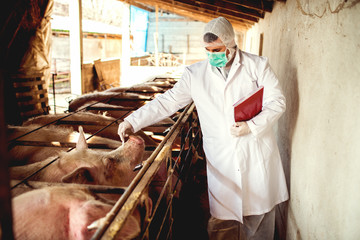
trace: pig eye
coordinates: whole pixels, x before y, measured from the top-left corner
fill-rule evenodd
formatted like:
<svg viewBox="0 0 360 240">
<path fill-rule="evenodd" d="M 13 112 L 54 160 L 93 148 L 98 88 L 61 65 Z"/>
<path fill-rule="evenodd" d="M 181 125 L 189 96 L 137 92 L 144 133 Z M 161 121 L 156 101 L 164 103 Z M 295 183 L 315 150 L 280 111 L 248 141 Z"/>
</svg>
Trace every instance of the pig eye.
<svg viewBox="0 0 360 240">
<path fill-rule="evenodd" d="M 111 157 L 109 157 L 106 159 L 105 160 L 107 164 L 118 163 L 119 162 L 119 158 Z"/>
<path fill-rule="evenodd" d="M 103 159 L 103 163 L 105 167 L 106 172 L 112 171 L 115 167 L 115 166 L 117 163 L 118 162 L 116 158 L 110 157 L 105 158 Z"/>
<path fill-rule="evenodd" d="M 88 169 L 84 168 L 81 168 L 74 171 L 74 172 L 67 175 L 62 178 L 62 182 L 71 183 L 76 183 L 85 184 L 90 183 L 88 184 L 94 183 L 94 179 L 91 174 L 91 173 Z"/>
</svg>

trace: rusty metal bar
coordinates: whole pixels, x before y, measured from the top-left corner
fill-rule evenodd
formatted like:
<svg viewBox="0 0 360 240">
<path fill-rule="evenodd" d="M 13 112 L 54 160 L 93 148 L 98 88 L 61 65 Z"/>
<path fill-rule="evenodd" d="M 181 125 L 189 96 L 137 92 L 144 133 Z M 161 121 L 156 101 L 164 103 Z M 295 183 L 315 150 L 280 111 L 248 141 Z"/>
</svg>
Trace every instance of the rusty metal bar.
<svg viewBox="0 0 360 240">
<path fill-rule="evenodd" d="M 107 218 L 105 222 L 110 223 L 110 225 L 104 225 L 100 227 L 92 237 L 93 240 L 98 239 L 112 239 L 120 231 L 129 215 L 133 210 L 138 202 L 138 198 L 145 190 L 145 189 L 150 182 L 156 172 L 146 171 L 150 168 L 156 170 L 158 169 L 167 151 L 169 151 L 173 141 L 174 141 L 179 131 L 178 125 L 184 124 L 188 117 L 194 109 L 194 103 L 188 105 L 181 115 L 178 120 L 173 126 L 170 131 L 165 137 L 164 139 L 155 150 L 151 156 L 146 160 L 144 166 L 130 184 L 125 192 L 115 205 L 111 211 L 107 214 Z M 143 177 L 145 184 L 141 185 L 142 184 L 138 184 Z M 127 207 L 121 208 L 126 205 Z"/>
<path fill-rule="evenodd" d="M 171 239 L 173 221 L 172 214 L 172 203 L 177 187 L 182 175 L 187 173 L 191 166 L 193 161 L 193 152 L 195 152 L 195 156 L 197 156 L 197 150 L 200 145 L 194 146 L 194 139 L 200 135 L 200 130 L 199 128 L 194 137 L 194 130 L 195 124 L 192 116 L 190 116 L 187 121 L 190 127 L 187 128 L 183 125 L 182 132 L 182 136 L 185 142 L 181 148 L 180 152 L 184 151 L 184 149 L 188 143 L 189 148 L 188 148 L 184 158 L 180 160 L 182 160 L 182 168 L 178 173 L 177 180 L 174 186 L 172 188 L 171 183 L 172 183 L 171 179 L 174 173 L 174 167 L 176 167 L 177 162 L 179 162 L 181 154 L 178 154 L 177 158 L 174 164 L 169 167 L 169 172 L 167 182 L 164 184 L 163 189 L 161 196 L 165 193 L 165 189 L 169 184 L 168 188 L 172 191 L 168 194 L 167 207 L 165 213 L 163 213 L 163 218 L 162 223 L 158 231 L 157 237 L 154 239 L 163 239 L 162 233 L 165 222 L 167 220 L 169 225 L 168 228 L 168 233 L 165 239 Z M 186 135 L 184 138 L 184 130 L 187 129 Z M 150 219 L 149 225 L 151 224 L 153 219 Z M 159 202 L 162 199 L 158 199 Z M 185 143 L 188 139 L 187 144 Z"/>
<path fill-rule="evenodd" d="M 22 141 L 19 140 L 12 143 L 16 146 L 33 146 L 50 147 L 69 148 L 75 148 L 76 146 L 76 142 L 62 142 L 54 141 L 50 142 L 40 141 Z M 100 149 L 117 149 L 111 146 L 107 144 L 97 143 L 87 143 L 87 144 L 89 148 Z"/>
<path fill-rule="evenodd" d="M 151 93 L 152 94 L 163 93 L 166 91 L 164 90 L 160 91 L 156 91 L 140 90 L 127 90 L 124 92 L 131 93 L 136 93 L 143 94 L 147 94 Z"/>
<path fill-rule="evenodd" d="M 159 232 L 160 233 L 164 224 L 167 215 L 170 208 L 168 207 L 172 206 L 172 202 L 175 191 L 175 189 L 172 189 L 171 186 L 170 186 L 174 171 L 175 170 L 171 169 L 167 179 L 165 182 L 165 183 L 156 203 L 153 210 L 153 215 L 148 219 L 149 223 L 147 227 L 145 228 L 144 232 L 148 232 L 152 221 L 153 220 L 156 213 L 161 202 L 162 198 L 164 195 L 166 190 L 172 190 L 174 191 L 169 191 L 170 193 L 166 202 L 167 202 L 167 209 L 164 215 L 163 221 L 160 227 Z M 143 238 L 141 239 L 144 239 L 144 235 Z M 169 189 L 166 188 L 168 187 Z"/>
<path fill-rule="evenodd" d="M 166 189 L 168 193 L 166 202 L 167 204 L 166 211 L 161 215 L 163 219 L 162 220 L 161 226 L 156 229 L 158 231 L 157 235 L 155 239 L 163 239 L 162 232 L 165 225 L 165 221 L 168 221 L 168 231 L 166 239 L 171 239 L 173 221 L 172 214 L 173 205 L 172 204 L 174 196 L 176 192 L 179 181 L 185 170 L 184 165 L 189 161 L 190 161 L 188 169 L 185 169 L 188 171 L 191 165 L 193 160 L 193 155 L 189 159 L 190 153 L 195 152 L 195 156 L 198 157 L 197 150 L 200 146 L 199 142 L 195 148 L 194 143 L 194 139 L 198 139 L 200 135 L 200 129 L 194 134 L 194 128 L 196 125 L 190 116 L 187 121 L 191 127 L 188 130 L 184 139 L 185 141 L 189 140 L 190 149 L 188 149 L 184 159 L 181 160 L 184 162 L 176 182 L 172 187 L 172 180 L 177 162 L 179 162 L 180 158 L 180 154 L 186 146 L 186 144 L 183 144 L 180 151 L 174 164 L 170 163 L 168 164 L 169 168 L 168 173 L 168 177 L 164 185 L 159 197 L 153 210 L 154 214 L 148 221 L 149 223 L 143 232 L 143 235 L 141 239 L 145 239 L 147 234 L 156 214 L 161 201 Z M 181 130 L 179 129 L 184 135 L 185 125 L 183 125 Z"/>
<path fill-rule="evenodd" d="M 89 125 L 102 126 L 106 126 L 110 124 L 103 121 L 92 121 L 74 120 L 69 121 L 67 120 L 58 120 L 56 123 L 56 125 Z M 112 123 L 112 121 L 110 119 L 108 122 Z"/>
<path fill-rule="evenodd" d="M 157 235 L 156 238 L 157 239 L 159 239 L 162 232 L 163 226 L 164 228 L 165 221 L 169 211 L 171 210 L 172 204 L 173 195 L 171 195 L 170 198 L 169 204 L 167 204 L 167 208 L 165 214 L 164 214 L 165 216 L 164 217 L 161 225 Z"/>
<path fill-rule="evenodd" d="M 163 158 L 163 154 L 167 152 L 163 150 L 170 147 L 168 146 L 165 148 L 163 147 L 165 143 L 177 128 L 180 122 L 179 120 L 182 119 L 187 111 L 184 111 L 178 120 L 170 131 L 162 142 L 149 158 L 146 162 L 142 170 L 141 169 L 142 173 L 137 174 L 138 179 L 134 179 L 132 183 L 131 183 L 129 187 L 130 189 L 131 185 L 135 186 L 140 179 L 144 174 L 145 173 L 146 174 L 147 169 L 150 167 L 149 172 L 153 173 L 146 181 L 145 179 L 145 183 L 148 185 L 155 172 L 159 167 Z M 125 202 L 127 198 L 125 194 L 121 197 L 123 198 L 123 202 Z M 118 212 L 123 204 L 125 204 L 120 202 L 119 207 L 117 211 Z M 121 223 L 119 227 L 119 231 L 124 222 L 125 218 Z M 128 188 L 129 192 L 128 192 L 130 196 L 131 192 Z M 156 164 L 152 164 L 153 162 L 158 163 Z M 188 106 L 187 109 L 188 110 L 190 106 Z M 133 207 L 135 207 L 135 204 L 133 204 Z M 172 142 L 174 140 L 174 136 L 173 138 Z M 106 239 L 110 238 L 108 237 L 109 238 L 104 238 Z M 193 110 L 193 105 L 192 108 Z M 145 188 L 144 186 L 143 189 Z M 96 238 L 96 233 L 95 236 Z"/>
<path fill-rule="evenodd" d="M 101 111 L 100 110 L 104 111 L 108 110 L 117 111 L 132 111 L 138 109 L 134 107 L 124 107 L 120 106 L 116 107 L 97 106 L 91 106 L 86 108 L 88 109 L 86 110 L 97 110 Z"/>
<path fill-rule="evenodd" d="M 196 151 L 200 145 L 198 143 L 196 147 L 194 145 L 194 138 L 198 138 L 200 133 L 199 129 L 193 137 L 194 131 L 193 126 L 197 126 L 193 122 L 192 116 L 187 119 L 187 123 L 191 123 L 188 125 L 191 126 L 188 130 L 184 139 L 189 141 L 188 146 L 190 146 L 186 154 L 185 159 L 181 159 L 184 163 L 180 173 L 174 187 L 171 186 L 171 178 L 173 177 L 174 169 L 172 168 L 169 169 L 168 179 L 164 185 L 161 193 L 153 211 L 154 211 L 154 215 L 149 219 L 149 223 L 145 230 L 142 234 L 144 239 L 155 216 L 157 209 L 162 198 L 165 192 L 166 188 L 168 188 L 172 191 L 168 191 L 168 195 L 166 212 L 161 215 L 163 219 L 160 227 L 156 229 L 158 232 L 156 239 L 163 239 L 162 232 L 165 225 L 165 221 L 168 221 L 168 228 L 167 239 L 171 239 L 173 221 L 172 214 L 172 203 L 175 192 L 177 188 L 176 187 L 180 179 L 180 178 L 184 171 L 184 166 L 188 164 L 188 168 L 192 165 L 193 152 L 196 152 L 195 156 L 198 156 Z M 184 132 L 185 126 L 182 126 L 182 130 L 180 129 L 178 130 Z M 181 147 L 184 149 L 185 145 Z M 179 161 L 179 158 L 176 160 Z"/>
<path fill-rule="evenodd" d="M 125 192 L 126 188 L 122 187 L 111 186 L 103 185 L 95 185 L 85 184 L 67 183 L 47 182 L 36 181 L 32 181 L 22 182 L 19 180 L 11 180 L 10 182 L 10 186 L 13 185 L 21 185 L 18 187 L 22 187 L 32 189 L 36 189 L 51 186 L 80 186 L 86 188 L 90 191 L 96 193 L 119 194 L 123 194 Z"/>
<path fill-rule="evenodd" d="M 123 101 L 121 100 L 128 101 L 135 101 L 133 102 L 142 101 L 149 101 L 153 100 L 153 97 L 143 98 L 134 98 L 118 97 L 112 97 L 107 101 L 120 101 L 118 100 Z"/>
</svg>

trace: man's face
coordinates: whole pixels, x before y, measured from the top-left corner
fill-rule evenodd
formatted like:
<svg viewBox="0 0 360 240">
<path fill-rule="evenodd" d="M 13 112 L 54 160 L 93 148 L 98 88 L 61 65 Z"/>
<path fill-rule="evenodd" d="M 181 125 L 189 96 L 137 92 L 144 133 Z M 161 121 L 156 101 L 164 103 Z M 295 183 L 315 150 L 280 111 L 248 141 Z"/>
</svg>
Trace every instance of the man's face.
<svg viewBox="0 0 360 240">
<path fill-rule="evenodd" d="M 226 49 L 226 47 L 220 39 L 219 37 L 217 40 L 211 43 L 207 43 L 207 46 L 204 48 L 209 52 L 224 52 Z"/>
</svg>

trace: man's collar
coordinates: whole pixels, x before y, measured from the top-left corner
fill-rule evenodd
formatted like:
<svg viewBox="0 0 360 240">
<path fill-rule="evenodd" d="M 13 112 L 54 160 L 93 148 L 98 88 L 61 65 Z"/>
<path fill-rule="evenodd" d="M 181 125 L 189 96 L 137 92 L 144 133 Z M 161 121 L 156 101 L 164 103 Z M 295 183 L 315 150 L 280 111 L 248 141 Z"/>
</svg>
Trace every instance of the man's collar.
<svg viewBox="0 0 360 240">
<path fill-rule="evenodd" d="M 237 47 L 236 46 L 235 58 L 233 64 L 236 63 L 242 64 L 241 61 L 242 61 L 241 54 L 241 50 Z"/>
</svg>

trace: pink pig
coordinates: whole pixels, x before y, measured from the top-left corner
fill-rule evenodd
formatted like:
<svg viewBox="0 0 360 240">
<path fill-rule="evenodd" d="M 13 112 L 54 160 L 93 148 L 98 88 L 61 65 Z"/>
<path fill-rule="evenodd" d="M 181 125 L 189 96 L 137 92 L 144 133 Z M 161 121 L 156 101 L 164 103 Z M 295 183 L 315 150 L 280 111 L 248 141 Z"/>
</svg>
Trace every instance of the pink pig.
<svg viewBox="0 0 360 240">
<path fill-rule="evenodd" d="M 57 240 L 81 240 L 90 239 L 96 231 L 96 228 L 88 227 L 96 225 L 91 223 L 104 217 L 111 210 L 112 205 L 98 198 L 89 191 L 83 188 L 75 187 L 45 187 L 47 188 L 38 189 L 19 195 L 12 200 L 13 214 L 13 227 L 15 239 L 20 240 L 56 239 Z M 138 208 L 128 219 L 120 232 L 114 239 L 132 239 L 139 235 L 141 228 L 141 222 L 139 210 Z"/>
<path fill-rule="evenodd" d="M 76 183 L 115 186 L 128 186 L 137 173 L 133 171 L 134 167 L 142 161 L 145 147 L 143 139 L 132 135 L 125 144 L 110 152 L 98 151 L 87 148 L 87 144 L 81 126 L 79 130 L 80 133 L 76 148 L 69 152 L 64 152 L 60 153 L 59 158 L 54 162 L 28 180 L 36 181 Z M 50 162 L 55 158 L 51 157 L 43 161 L 22 166 L 10 167 L 10 175 L 11 179 L 16 179 L 21 180 L 27 177 Z"/>
</svg>

